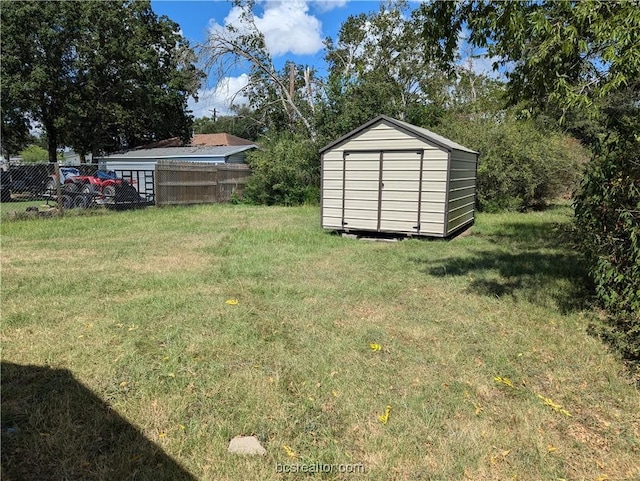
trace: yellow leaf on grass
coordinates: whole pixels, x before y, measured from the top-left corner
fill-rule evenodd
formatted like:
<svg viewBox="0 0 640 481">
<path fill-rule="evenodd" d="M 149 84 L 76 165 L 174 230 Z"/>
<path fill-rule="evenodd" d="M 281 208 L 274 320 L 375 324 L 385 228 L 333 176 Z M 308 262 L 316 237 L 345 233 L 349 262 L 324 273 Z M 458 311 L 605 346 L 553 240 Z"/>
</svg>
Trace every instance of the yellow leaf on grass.
<svg viewBox="0 0 640 481">
<path fill-rule="evenodd" d="M 378 416 L 378 420 L 383 424 L 387 424 L 388 420 L 389 420 L 390 412 L 392 408 L 390 405 L 387 405 L 383 414 Z"/>
<path fill-rule="evenodd" d="M 126 381 L 122 381 L 120 384 L 121 389 L 122 388 L 125 388 L 126 387 L 128 383 Z"/>
<path fill-rule="evenodd" d="M 283 448 L 289 457 L 294 458 L 296 457 L 296 453 L 290 447 L 286 445 L 282 445 Z"/>
<path fill-rule="evenodd" d="M 557 448 L 555 446 L 551 445 L 547 445 L 547 449 L 548 453 L 549 453 L 557 451 Z"/>
<path fill-rule="evenodd" d="M 158 435 L 159 438 L 165 438 L 167 435 L 166 431 L 160 431 Z"/>
<path fill-rule="evenodd" d="M 505 385 L 512 388 L 514 387 L 513 382 L 509 379 L 510 378 L 497 376 L 498 377 L 494 377 L 493 379 L 496 383 Z"/>
<path fill-rule="evenodd" d="M 370 346 L 371 350 L 374 351 L 380 351 L 382 348 L 383 347 L 379 344 L 375 343 L 371 343 Z"/>
<path fill-rule="evenodd" d="M 537 397 L 541 399 L 544 403 L 546 405 L 550 407 L 555 411 L 565 415 L 566 416 L 570 417 L 572 416 L 567 410 L 563 408 L 563 406 L 556 403 L 554 401 L 539 394 L 537 394 Z"/>
<path fill-rule="evenodd" d="M 236 299 L 229 299 L 224 302 L 228 305 L 238 305 L 239 301 Z"/>
</svg>

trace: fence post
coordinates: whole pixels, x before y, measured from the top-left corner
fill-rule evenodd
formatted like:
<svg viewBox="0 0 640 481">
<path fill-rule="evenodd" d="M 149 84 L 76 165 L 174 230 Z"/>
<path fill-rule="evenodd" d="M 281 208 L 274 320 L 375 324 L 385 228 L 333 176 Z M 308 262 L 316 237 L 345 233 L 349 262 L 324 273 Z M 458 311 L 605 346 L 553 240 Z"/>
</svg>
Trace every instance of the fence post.
<svg viewBox="0 0 640 481">
<path fill-rule="evenodd" d="M 59 216 L 63 216 L 63 207 L 62 190 L 61 186 L 60 167 L 58 162 L 55 162 L 54 167 L 55 176 L 56 180 L 56 195 L 58 212 Z"/>
<path fill-rule="evenodd" d="M 162 161 L 158 160 L 154 167 L 154 200 L 156 206 L 161 206 L 162 204 L 161 196 L 160 192 L 159 183 L 160 170 L 159 165 Z"/>
</svg>

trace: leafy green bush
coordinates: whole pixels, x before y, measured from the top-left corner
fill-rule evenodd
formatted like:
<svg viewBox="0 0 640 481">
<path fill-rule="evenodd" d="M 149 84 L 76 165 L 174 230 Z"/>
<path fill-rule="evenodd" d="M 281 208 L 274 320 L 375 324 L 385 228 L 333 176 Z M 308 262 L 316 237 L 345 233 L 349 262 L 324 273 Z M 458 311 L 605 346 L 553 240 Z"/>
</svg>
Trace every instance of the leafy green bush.
<svg viewBox="0 0 640 481">
<path fill-rule="evenodd" d="M 248 154 L 247 161 L 252 169 L 252 175 L 244 190 L 245 199 L 254 203 L 271 205 L 275 204 L 294 205 L 319 202 L 319 190 L 320 166 L 318 150 L 316 146 L 311 140 L 296 136 L 285 134 L 268 143 L 263 149 Z"/>
<path fill-rule="evenodd" d="M 48 161 L 48 151 L 37 145 L 33 144 L 28 146 L 20 152 L 20 156 L 24 162 L 28 163 L 39 162 L 44 162 Z"/>
<path fill-rule="evenodd" d="M 544 205 L 549 200 L 562 195 L 570 195 L 577 185 L 583 166 L 588 161 L 588 153 L 575 139 L 557 132 L 544 131 L 531 121 L 519 120 L 505 114 L 502 118 L 451 119 L 451 121 L 442 123 L 439 130 L 442 134 L 461 144 L 480 152 L 478 171 L 477 190 L 479 209 L 487 211 L 497 211 L 507 209 L 527 209 Z"/>
<path fill-rule="evenodd" d="M 608 323 L 598 330 L 611 344 L 630 360 L 640 363 L 640 162 L 640 143 L 635 138 L 625 141 L 618 141 L 605 147 L 602 153 L 591 162 L 585 174 L 580 193 L 576 199 L 576 220 L 581 233 L 582 243 L 590 260 L 591 272 L 599 301 L 609 314 Z"/>
</svg>

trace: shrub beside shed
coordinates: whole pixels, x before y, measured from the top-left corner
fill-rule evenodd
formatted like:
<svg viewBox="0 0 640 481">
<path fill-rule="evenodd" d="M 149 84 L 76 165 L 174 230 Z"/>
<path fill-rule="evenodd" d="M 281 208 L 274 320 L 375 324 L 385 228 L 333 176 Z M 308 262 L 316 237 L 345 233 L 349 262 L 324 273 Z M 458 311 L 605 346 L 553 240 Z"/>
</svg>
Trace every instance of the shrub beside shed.
<svg viewBox="0 0 640 481">
<path fill-rule="evenodd" d="M 430 131 L 386 116 L 379 116 L 321 149 L 321 220 L 323 228 L 347 232 L 362 231 L 436 237 L 451 237 L 474 223 L 478 153 Z"/>
</svg>

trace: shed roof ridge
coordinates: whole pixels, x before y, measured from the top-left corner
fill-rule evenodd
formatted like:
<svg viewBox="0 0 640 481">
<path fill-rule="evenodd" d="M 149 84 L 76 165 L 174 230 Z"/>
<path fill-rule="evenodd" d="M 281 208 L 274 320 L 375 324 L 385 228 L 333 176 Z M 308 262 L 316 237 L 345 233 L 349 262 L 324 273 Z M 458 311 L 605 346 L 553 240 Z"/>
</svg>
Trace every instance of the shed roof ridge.
<svg viewBox="0 0 640 481">
<path fill-rule="evenodd" d="M 432 131 L 423 127 L 417 126 L 404 121 L 399 120 L 390 118 L 385 116 L 386 119 L 403 126 L 408 129 L 416 131 L 418 133 L 431 138 L 436 141 L 444 145 L 448 145 L 456 150 L 459 150 L 474 153 L 479 153 L 474 151 Z"/>
<path fill-rule="evenodd" d="M 407 130 L 413 133 L 424 140 L 435 144 L 447 150 L 457 150 L 477 154 L 479 153 L 431 131 L 425 128 L 414 125 L 407 122 L 398 120 L 383 114 L 382 114 L 367 122 L 320 149 L 320 154 L 340 144 L 350 138 L 383 121 L 386 121 L 397 127 Z"/>
</svg>

